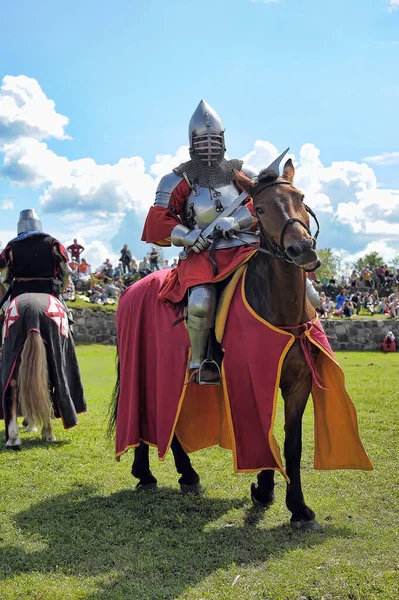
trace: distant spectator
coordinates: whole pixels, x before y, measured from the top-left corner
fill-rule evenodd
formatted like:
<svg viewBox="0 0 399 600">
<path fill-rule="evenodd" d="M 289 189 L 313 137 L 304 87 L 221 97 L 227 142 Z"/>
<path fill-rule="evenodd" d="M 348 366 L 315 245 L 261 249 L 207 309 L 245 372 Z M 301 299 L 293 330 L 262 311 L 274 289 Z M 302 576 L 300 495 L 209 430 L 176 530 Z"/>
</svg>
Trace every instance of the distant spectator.
<svg viewBox="0 0 399 600">
<path fill-rule="evenodd" d="M 384 338 L 381 347 L 382 351 L 387 352 L 396 352 L 396 346 L 395 337 L 391 330 L 389 331 Z"/>
<path fill-rule="evenodd" d="M 344 304 L 348 299 L 347 291 L 345 288 L 341 290 L 341 291 L 336 297 L 335 299 L 336 303 L 336 308 L 337 310 L 341 310 Z"/>
<path fill-rule="evenodd" d="M 354 310 L 358 316 L 360 314 L 361 302 L 361 293 L 359 292 L 354 292 L 349 298 L 349 299 L 352 303 Z"/>
<path fill-rule="evenodd" d="M 363 306 L 364 310 L 367 310 L 373 315 L 375 311 L 374 310 L 374 305 L 372 297 L 368 292 L 366 292 L 363 298 Z"/>
<path fill-rule="evenodd" d="M 348 300 L 346 301 L 345 301 L 343 306 L 342 309 L 342 316 L 347 317 L 352 317 L 353 313 L 353 307 L 352 303 Z"/>
<path fill-rule="evenodd" d="M 92 272 L 91 267 L 83 257 L 78 267 L 79 273 L 81 274 L 81 278 L 91 276 Z"/>
<path fill-rule="evenodd" d="M 322 278 L 321 276 L 321 282 L 323 289 L 323 290 L 326 294 L 328 290 L 329 279 L 327 275 L 326 274 L 323 274 Z"/>
<path fill-rule="evenodd" d="M 114 299 L 119 297 L 120 293 L 120 288 L 115 285 L 109 281 L 107 281 L 104 286 L 105 292 L 109 298 L 113 298 Z"/>
<path fill-rule="evenodd" d="M 371 279 L 372 281 L 372 274 L 370 270 L 368 264 L 363 270 L 361 274 L 364 282 L 365 286 L 371 288 L 372 286 Z"/>
<path fill-rule="evenodd" d="M 138 268 L 137 261 L 133 258 L 131 259 L 129 267 L 130 273 L 136 274 L 138 272 Z"/>
<path fill-rule="evenodd" d="M 158 260 L 159 258 L 159 254 L 155 246 L 153 246 L 151 252 L 149 256 L 150 260 L 150 267 L 151 271 L 159 270 Z"/>
<path fill-rule="evenodd" d="M 177 267 L 178 263 L 178 261 L 176 257 L 175 259 L 174 257 L 173 262 L 171 266 L 171 268 L 173 268 Z M 399 274 L 399 269 L 398 272 Z"/>
<path fill-rule="evenodd" d="M 112 277 L 112 265 L 109 260 L 108 257 L 103 264 L 97 269 L 95 273 L 95 277 L 100 278 L 108 277 Z"/>
<path fill-rule="evenodd" d="M 172 267 L 169 264 L 169 263 L 168 259 L 165 259 L 163 265 L 162 264 L 162 269 L 169 269 Z"/>
<path fill-rule="evenodd" d="M 329 316 L 333 314 L 334 310 L 334 304 L 330 297 L 328 295 L 322 303 L 321 306 L 323 310 L 324 316 L 328 317 Z"/>
<path fill-rule="evenodd" d="M 79 263 L 77 261 L 73 260 L 72 260 L 68 263 L 72 272 L 78 272 L 79 268 Z"/>
<path fill-rule="evenodd" d="M 122 262 L 119 262 L 118 265 L 113 271 L 112 277 L 115 279 L 116 278 L 120 278 L 124 272 L 123 266 Z"/>
<path fill-rule="evenodd" d="M 79 263 L 80 261 L 80 256 L 82 252 L 83 252 L 85 248 L 79 244 L 78 245 L 77 239 L 73 239 L 73 244 L 68 247 L 67 248 L 71 255 L 72 259 Z"/>
<path fill-rule="evenodd" d="M 395 276 L 392 270 L 388 268 L 385 271 L 385 284 L 389 291 L 391 291 L 393 285 L 395 280 Z"/>
<path fill-rule="evenodd" d="M 337 283 L 335 275 L 332 275 L 329 280 L 328 290 L 329 289 L 331 292 L 336 287 Z"/>
<path fill-rule="evenodd" d="M 125 243 L 121 251 L 121 256 L 120 260 L 122 264 L 123 272 L 125 274 L 129 272 L 129 269 L 130 263 L 132 259 L 132 255 L 128 247 Z"/>
<path fill-rule="evenodd" d="M 356 287 L 358 283 L 359 275 L 355 269 L 353 269 L 351 274 L 350 277 L 350 286 L 352 287 Z"/>
<path fill-rule="evenodd" d="M 375 274 L 377 282 L 377 286 L 379 287 L 383 287 L 385 283 L 385 269 L 386 265 L 382 266 L 380 265 L 375 268 Z"/>
<path fill-rule="evenodd" d="M 148 260 L 146 256 L 144 256 L 142 261 L 139 264 L 139 274 L 143 276 L 145 276 L 151 273 L 150 266 Z"/>
<path fill-rule="evenodd" d="M 399 316 L 399 298 L 396 297 L 392 302 L 390 308 L 390 313 L 393 318 L 398 318 Z"/>
</svg>

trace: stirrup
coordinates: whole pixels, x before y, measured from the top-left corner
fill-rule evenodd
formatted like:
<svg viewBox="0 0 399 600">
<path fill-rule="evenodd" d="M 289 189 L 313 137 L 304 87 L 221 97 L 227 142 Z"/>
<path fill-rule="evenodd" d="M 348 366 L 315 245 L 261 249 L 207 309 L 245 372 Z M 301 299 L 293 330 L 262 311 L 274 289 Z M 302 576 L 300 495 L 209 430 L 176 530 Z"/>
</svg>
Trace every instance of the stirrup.
<svg viewBox="0 0 399 600">
<path fill-rule="evenodd" d="M 211 359 L 204 359 L 199 368 L 197 373 L 195 373 L 194 378 L 195 383 L 202 385 L 221 385 L 222 382 L 221 377 L 221 372 L 219 364 L 215 360 Z M 208 380 L 207 373 L 210 377 Z"/>
</svg>

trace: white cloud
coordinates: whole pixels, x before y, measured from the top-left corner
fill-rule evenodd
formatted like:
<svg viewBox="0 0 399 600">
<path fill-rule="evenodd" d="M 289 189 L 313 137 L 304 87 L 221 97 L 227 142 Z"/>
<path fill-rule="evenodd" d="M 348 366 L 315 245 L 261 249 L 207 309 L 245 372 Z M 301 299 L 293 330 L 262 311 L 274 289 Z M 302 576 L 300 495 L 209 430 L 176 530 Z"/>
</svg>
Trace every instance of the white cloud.
<svg viewBox="0 0 399 600">
<path fill-rule="evenodd" d="M 365 162 L 375 164 L 381 166 L 387 166 L 399 164 L 399 152 L 386 152 L 381 154 L 367 157 L 363 159 Z"/>
<path fill-rule="evenodd" d="M 64 129 L 68 123 L 68 118 L 56 112 L 54 102 L 46 97 L 39 84 L 35 79 L 21 75 L 19 76 L 5 76 L 0 87 L 0 141 L 8 141 L 17 139 L 21 137 L 29 137 L 40 140 L 48 138 L 67 139 Z"/>
<path fill-rule="evenodd" d="M 3 145 L 2 150 L 4 156 L 3 165 L 0 169 L 0 175 L 7 177 L 15 183 L 32 187 L 40 187 L 45 183 L 50 181 L 59 183 L 67 180 L 70 169 L 68 159 L 57 155 L 47 147 L 46 143 L 27 137 L 22 137 L 14 141 Z"/>
<path fill-rule="evenodd" d="M 7 200 L 7 199 L 2 201 L 0 206 L 0 210 L 8 211 L 8 210 L 12 211 L 14 208 L 14 202 L 11 200 Z"/>
<path fill-rule="evenodd" d="M 164 175 L 170 172 L 181 163 L 186 161 L 190 159 L 189 152 L 189 146 L 181 146 L 177 151 L 175 155 L 168 154 L 162 155 L 156 155 L 155 163 L 151 165 L 150 169 L 150 173 L 158 180 Z"/>
<path fill-rule="evenodd" d="M 389 8 L 387 9 L 391 12 L 396 11 L 394 10 L 399 10 L 399 0 L 388 0 Z"/>
</svg>

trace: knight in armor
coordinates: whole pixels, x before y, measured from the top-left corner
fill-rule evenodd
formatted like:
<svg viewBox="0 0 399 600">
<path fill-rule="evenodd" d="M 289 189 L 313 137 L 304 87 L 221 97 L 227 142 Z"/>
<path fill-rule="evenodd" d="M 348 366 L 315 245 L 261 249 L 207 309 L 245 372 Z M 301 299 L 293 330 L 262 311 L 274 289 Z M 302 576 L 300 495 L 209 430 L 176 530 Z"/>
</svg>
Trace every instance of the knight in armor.
<svg viewBox="0 0 399 600">
<path fill-rule="evenodd" d="M 186 318 L 192 353 L 189 368 L 194 370 L 195 381 L 203 383 L 217 383 L 220 375 L 207 363 L 209 337 L 214 326 L 218 294 L 218 284 L 226 279 L 246 258 L 253 249 L 245 245 L 246 240 L 257 244 L 258 238 L 253 228 L 255 215 L 251 198 L 230 217 L 222 218 L 218 224 L 218 233 L 209 249 L 209 241 L 200 234 L 241 192 L 235 180 L 235 171 L 241 171 L 253 179 L 258 175 L 253 168 L 243 164 L 242 160 L 226 160 L 225 152 L 224 128 L 218 114 L 205 101 L 201 100 L 189 123 L 190 160 L 182 164 L 161 179 L 158 186 L 154 206 L 149 210 L 141 240 L 163 246 L 173 245 L 193 249 L 187 261 L 179 261 L 178 267 L 169 273 L 160 295 L 165 300 L 177 305 L 188 295 Z M 230 233 L 243 232 L 240 239 L 230 237 Z"/>
<path fill-rule="evenodd" d="M 177 306 L 187 299 L 186 316 L 187 326 L 191 347 L 191 360 L 189 364 L 195 382 L 212 384 L 220 383 L 220 371 L 214 368 L 209 352 L 209 342 L 215 323 L 218 295 L 227 278 L 254 253 L 253 244 L 258 244 L 257 222 L 252 200 L 249 196 L 230 216 L 220 217 L 220 213 L 234 201 L 242 191 L 235 179 L 235 173 L 240 172 L 255 180 L 259 172 L 240 160 L 229 160 L 225 158 L 225 145 L 224 128 L 218 114 L 202 99 L 189 122 L 189 144 L 190 160 L 180 165 L 160 180 L 154 204 L 150 209 L 144 226 L 142 241 L 158 245 L 184 247 L 191 250 L 187 260 L 180 260 L 177 267 L 168 273 L 160 293 L 160 298 Z M 211 243 L 201 232 L 219 217 Z"/>
<path fill-rule="evenodd" d="M 17 236 L 9 242 L 0 256 L 0 270 L 6 270 L 5 283 L 8 288 L 4 302 L 8 297 L 12 299 L 26 292 L 43 293 L 58 295 L 66 284 L 70 273 L 67 252 L 63 245 L 57 240 L 43 231 L 41 222 L 35 210 L 31 209 L 21 211 L 17 227 Z"/>
</svg>

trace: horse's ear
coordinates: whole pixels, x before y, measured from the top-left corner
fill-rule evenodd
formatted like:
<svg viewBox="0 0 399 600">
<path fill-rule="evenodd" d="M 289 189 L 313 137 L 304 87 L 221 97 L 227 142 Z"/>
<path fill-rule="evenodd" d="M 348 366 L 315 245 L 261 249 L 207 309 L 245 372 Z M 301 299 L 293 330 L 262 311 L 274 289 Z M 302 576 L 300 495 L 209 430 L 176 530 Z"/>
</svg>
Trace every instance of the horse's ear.
<svg viewBox="0 0 399 600">
<path fill-rule="evenodd" d="M 234 172 L 235 176 L 235 179 L 239 187 L 240 187 L 245 191 L 251 196 L 253 191 L 255 187 L 255 182 L 243 173 L 239 171 L 235 170 Z"/>
<path fill-rule="evenodd" d="M 285 164 L 282 177 L 291 183 L 293 182 L 294 177 L 295 173 L 295 169 L 293 163 L 291 159 L 288 159 Z"/>
</svg>

